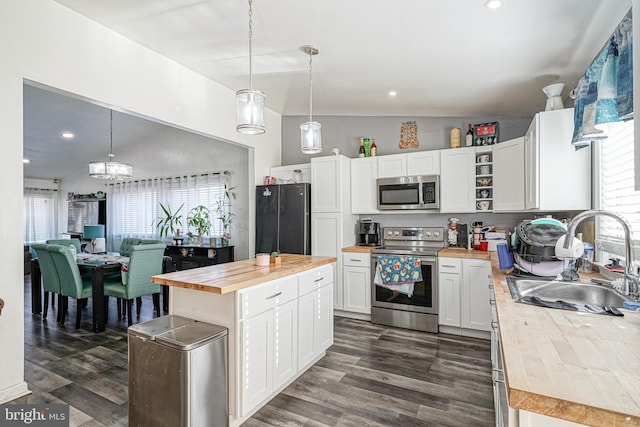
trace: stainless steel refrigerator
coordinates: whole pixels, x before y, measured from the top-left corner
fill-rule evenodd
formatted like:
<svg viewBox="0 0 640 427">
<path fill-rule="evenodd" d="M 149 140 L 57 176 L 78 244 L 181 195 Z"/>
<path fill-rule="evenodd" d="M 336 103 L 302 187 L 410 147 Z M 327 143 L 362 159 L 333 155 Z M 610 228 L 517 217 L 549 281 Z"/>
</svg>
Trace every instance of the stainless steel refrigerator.
<svg viewBox="0 0 640 427">
<path fill-rule="evenodd" d="M 311 226 L 310 208 L 311 204 L 311 189 L 309 183 L 300 183 L 296 184 L 266 185 L 256 186 L 256 253 L 270 253 L 275 251 L 283 253 L 311 255 L 311 240 L 310 236 Z"/>
</svg>

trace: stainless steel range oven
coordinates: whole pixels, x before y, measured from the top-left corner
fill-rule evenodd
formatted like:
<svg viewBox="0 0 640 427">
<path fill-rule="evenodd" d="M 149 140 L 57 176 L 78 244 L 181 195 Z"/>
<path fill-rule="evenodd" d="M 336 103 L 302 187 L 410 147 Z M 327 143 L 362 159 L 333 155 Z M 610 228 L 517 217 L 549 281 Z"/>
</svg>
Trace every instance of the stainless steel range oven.
<svg viewBox="0 0 640 427">
<path fill-rule="evenodd" d="M 437 252 L 445 246 L 444 229 L 440 227 L 388 227 L 383 229 L 383 246 L 372 251 L 371 265 L 372 291 L 372 303 L 371 316 L 372 322 L 386 325 L 430 332 L 438 332 L 437 267 Z M 415 283 L 412 296 L 382 287 L 374 284 L 374 280 L 378 258 L 386 255 L 405 255 L 417 257 L 421 262 L 422 276 L 423 280 Z"/>
</svg>

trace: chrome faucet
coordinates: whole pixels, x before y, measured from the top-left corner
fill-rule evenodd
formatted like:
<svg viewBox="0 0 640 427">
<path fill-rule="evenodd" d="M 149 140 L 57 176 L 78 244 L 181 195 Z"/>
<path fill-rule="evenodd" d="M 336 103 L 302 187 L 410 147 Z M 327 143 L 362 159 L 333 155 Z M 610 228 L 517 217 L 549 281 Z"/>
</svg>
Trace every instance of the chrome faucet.
<svg viewBox="0 0 640 427">
<path fill-rule="evenodd" d="M 624 276 L 625 282 L 626 293 L 637 299 L 639 297 L 640 277 L 636 272 L 634 265 L 633 246 L 631 228 L 626 219 L 615 213 L 609 211 L 599 210 L 587 210 L 576 215 L 569 223 L 567 227 L 567 237 L 565 238 L 563 247 L 566 249 L 570 248 L 578 224 L 587 218 L 598 216 L 607 216 L 617 220 L 622 225 L 625 236 L 625 255 L 626 259 Z"/>
</svg>

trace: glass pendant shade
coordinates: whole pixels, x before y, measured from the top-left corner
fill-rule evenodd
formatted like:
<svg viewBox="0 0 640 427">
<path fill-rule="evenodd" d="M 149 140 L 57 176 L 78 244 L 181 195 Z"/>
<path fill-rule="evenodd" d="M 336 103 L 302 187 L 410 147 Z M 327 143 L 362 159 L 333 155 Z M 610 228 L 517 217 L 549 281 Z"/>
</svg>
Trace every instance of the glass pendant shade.
<svg viewBox="0 0 640 427">
<path fill-rule="evenodd" d="M 300 125 L 301 137 L 301 149 L 302 153 L 307 154 L 313 154 L 318 153 L 322 151 L 321 134 L 321 124 L 317 122 L 313 121 L 309 121 L 304 123 Z"/>
<path fill-rule="evenodd" d="M 244 134 L 261 134 L 265 132 L 264 117 L 264 112 L 265 96 L 260 90 L 244 89 L 236 92 L 237 110 L 237 131 Z"/>
<path fill-rule="evenodd" d="M 89 176 L 92 178 L 107 180 L 120 180 L 131 179 L 133 176 L 133 167 L 129 164 L 113 161 L 114 154 L 113 153 L 113 109 L 110 112 L 110 151 L 108 155 L 109 160 L 105 161 L 94 161 L 89 163 Z"/>
<path fill-rule="evenodd" d="M 89 173 L 90 177 L 98 179 L 115 180 L 120 180 L 131 179 L 133 175 L 133 169 L 131 165 L 113 161 L 97 161 L 89 163 Z"/>
</svg>

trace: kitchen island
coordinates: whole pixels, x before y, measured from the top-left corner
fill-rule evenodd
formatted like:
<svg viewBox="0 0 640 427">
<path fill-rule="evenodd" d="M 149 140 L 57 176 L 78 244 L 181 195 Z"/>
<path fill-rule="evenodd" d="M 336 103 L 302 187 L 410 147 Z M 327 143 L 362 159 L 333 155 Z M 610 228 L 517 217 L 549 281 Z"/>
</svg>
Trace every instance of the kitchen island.
<svg viewBox="0 0 640 427">
<path fill-rule="evenodd" d="M 520 427 L 575 426 L 576 424 L 594 426 L 640 426 L 640 313 L 624 311 L 624 317 L 583 313 L 545 308 L 516 303 L 510 295 L 505 273 L 499 270 L 497 256 L 493 252 L 491 258 L 493 268 L 494 290 L 504 368 L 504 375 L 507 385 L 509 406 L 519 411 L 510 411 L 511 418 L 517 418 Z"/>
<path fill-rule="evenodd" d="M 253 259 L 152 276 L 151 282 L 170 286 L 169 313 L 228 327 L 228 400 L 230 426 L 238 426 L 326 354 L 326 350 L 333 342 L 333 282 L 335 257 L 328 257 L 280 254 L 281 264 L 259 267 Z"/>
</svg>

